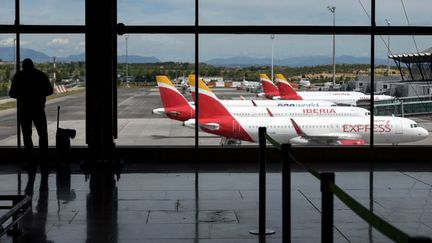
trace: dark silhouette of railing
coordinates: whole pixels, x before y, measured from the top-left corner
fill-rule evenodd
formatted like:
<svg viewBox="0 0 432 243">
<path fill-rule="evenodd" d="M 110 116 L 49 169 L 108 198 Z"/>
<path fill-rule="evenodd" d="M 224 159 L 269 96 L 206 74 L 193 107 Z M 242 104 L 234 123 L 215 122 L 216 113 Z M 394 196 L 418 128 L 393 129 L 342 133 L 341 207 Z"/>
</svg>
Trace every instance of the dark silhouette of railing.
<svg viewBox="0 0 432 243">
<path fill-rule="evenodd" d="M 0 210 L 9 209 L 6 213 L 0 217 L 0 237 L 7 233 L 14 235 L 22 232 L 18 227 L 18 222 L 28 213 L 32 211 L 31 204 L 31 198 L 27 196 L 17 195 L 0 195 L 0 201 L 12 201 L 12 206 L 0 206 Z"/>
<path fill-rule="evenodd" d="M 266 141 L 268 141 L 281 152 L 282 172 L 282 240 L 284 243 L 291 242 L 291 165 L 295 163 L 304 169 L 320 181 L 321 185 L 322 200 L 321 225 L 321 236 L 322 242 L 333 242 L 334 208 L 334 195 L 340 199 L 344 204 L 370 225 L 395 242 L 405 242 L 409 243 L 432 242 L 431 238 L 427 237 L 414 237 L 410 236 L 375 214 L 362 205 L 343 190 L 335 184 L 335 174 L 325 172 L 321 173 L 295 159 L 291 152 L 292 150 L 291 144 L 280 144 L 267 134 L 265 127 L 259 127 L 259 141 L 260 164 L 264 164 L 264 166 L 260 166 L 260 170 L 264 168 L 260 173 L 265 173 L 265 168 L 266 159 L 265 155 L 266 147 Z M 261 213 L 259 215 L 259 229 L 260 235 L 265 235 L 265 205 L 261 204 L 265 201 L 265 192 L 261 194 L 262 189 L 265 191 L 265 180 L 261 189 L 262 185 L 260 181 L 260 191 L 259 209 Z M 262 200 L 261 195 L 264 195 Z"/>
</svg>

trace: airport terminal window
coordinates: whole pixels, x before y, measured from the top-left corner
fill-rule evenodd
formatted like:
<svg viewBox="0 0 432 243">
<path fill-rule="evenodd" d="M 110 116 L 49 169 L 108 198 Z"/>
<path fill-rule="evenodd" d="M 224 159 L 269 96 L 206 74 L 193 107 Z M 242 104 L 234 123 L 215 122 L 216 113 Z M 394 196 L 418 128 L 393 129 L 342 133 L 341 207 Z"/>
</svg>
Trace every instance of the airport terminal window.
<svg viewBox="0 0 432 243">
<path fill-rule="evenodd" d="M 56 0 L 47 2 L 43 0 L 20 0 L 20 20 L 21 24 L 34 25 L 38 24 L 41 25 L 80 25 L 84 24 L 85 19 L 84 14 L 85 16 L 85 0 L 76 0 L 72 1 Z"/>
<path fill-rule="evenodd" d="M 146 0 L 142 1 L 132 0 L 118 0 L 118 21 L 127 25 L 193 25 L 195 18 L 195 0 L 184 0 L 180 1 L 174 0 L 166 0 L 162 1 L 158 0 Z"/>
<path fill-rule="evenodd" d="M 355 4 L 341 0 L 327 4 L 317 0 L 309 0 L 301 3 L 282 3 L 268 4 L 246 1 L 227 2 L 223 1 L 192 1 L 188 4 L 176 1 L 152 1 L 138 2 L 118 0 L 118 21 L 126 24 L 126 34 L 118 37 L 119 69 L 119 78 L 128 81 L 130 76 L 125 74 L 125 62 L 121 62 L 121 55 L 127 35 L 132 49 L 134 36 L 144 36 L 149 39 L 139 40 L 150 45 L 143 45 L 140 50 L 145 54 L 151 54 L 157 58 L 165 49 L 175 51 L 169 58 L 159 58 L 164 61 L 173 61 L 174 65 L 184 53 L 189 53 L 188 68 L 194 69 L 194 34 L 199 37 L 199 72 L 202 77 L 212 77 L 206 80 L 216 86 L 222 85 L 218 77 L 230 81 L 257 79 L 257 70 L 270 70 L 269 54 L 273 45 L 274 51 L 275 71 L 278 67 L 277 60 L 287 56 L 294 57 L 299 62 L 304 46 L 317 57 L 331 57 L 332 34 L 333 14 L 336 26 L 352 26 L 348 29 L 335 28 L 336 38 L 336 74 L 341 76 L 338 85 L 379 94 L 389 92 L 396 92 L 398 97 L 404 92 L 420 92 L 422 88 L 428 95 L 430 90 L 428 80 L 432 73 L 427 67 L 428 63 L 406 65 L 406 60 L 394 59 L 391 71 L 386 73 L 380 61 L 385 59 L 387 48 L 379 33 L 375 36 L 375 59 L 374 76 L 378 77 L 380 72 L 388 78 L 398 76 L 416 81 L 423 79 L 423 86 L 406 90 L 402 87 L 389 85 L 380 87 L 376 81 L 372 90 L 370 86 L 370 58 L 371 54 L 370 35 L 382 29 L 372 29 L 369 17 L 371 12 L 371 1 L 359 1 Z M 20 24 L 44 24 L 48 26 L 37 26 L 31 31 L 43 34 L 34 39 L 27 35 L 21 34 L 21 61 L 25 49 L 31 46 L 38 50 L 51 47 L 49 56 L 66 57 L 71 50 L 63 47 L 75 43 L 72 39 L 50 34 L 46 27 L 57 25 L 84 24 L 84 0 L 77 2 L 55 1 L 49 4 L 41 1 L 23 0 L 21 4 Z M 376 22 L 378 26 L 427 26 L 431 24 L 426 10 L 430 2 L 425 0 L 393 2 L 387 0 L 376 2 Z M 401 29 L 394 32 L 404 36 L 391 36 L 391 52 L 417 54 L 422 51 L 429 53 L 428 29 Z M 19 29 L 7 28 L 12 26 L 14 17 L 14 2 L 7 1 L 0 10 L 0 26 L 2 33 L 0 46 L 10 45 Z M 361 64 L 365 64 L 366 70 L 359 70 L 356 74 L 357 80 L 352 80 L 342 71 L 346 66 L 339 66 L 340 61 L 348 56 L 363 57 Z M 177 25 L 188 25 L 182 31 L 190 34 L 187 42 L 191 45 L 186 48 L 183 42 L 169 42 L 175 31 Z M 197 144 L 218 144 L 212 136 L 195 138 L 184 134 L 178 136 L 192 140 Z M 245 65 L 241 65 L 242 57 L 253 57 L 268 64 L 253 64 L 250 68 L 254 70 L 249 73 Z M 162 30 L 165 34 L 157 35 L 146 27 L 152 25 L 167 25 Z M 120 106 L 120 102 L 134 99 L 130 97 L 119 102 L 119 119 L 132 119 Z M 430 108 L 425 108 L 424 104 L 418 104 L 411 109 L 429 113 Z M 303 86 L 308 84 L 306 71 L 298 76 Z M 302 25 L 310 27 L 311 35 L 300 35 Z M 119 133 L 119 144 L 136 144 L 134 140 L 125 142 Z M 78 50 L 84 46 L 84 35 L 73 35 L 81 37 L 81 45 L 74 54 L 80 56 Z M 154 141 L 145 144 L 168 144 L 155 141 L 161 137 L 153 134 Z M 425 122 L 417 120 L 419 127 L 426 127 L 430 119 Z M 410 40 L 413 33 L 418 33 L 415 44 Z M 244 25 L 246 30 L 231 28 L 234 25 Z M 199 2 L 199 16 L 195 16 L 195 5 Z M 227 93 L 221 98 L 229 98 L 239 93 Z M 349 36 L 350 31 L 359 32 L 362 36 Z M 199 18 L 200 27 L 194 28 L 195 18 Z M 77 119 L 84 119 L 83 113 L 77 112 Z M 392 106 L 389 114 L 397 109 L 396 103 Z M 132 25 L 136 27 L 130 33 L 127 27 Z M 119 95 L 122 90 L 122 81 L 119 81 Z M 209 128 L 216 129 L 215 124 L 208 124 Z M 205 25 L 217 25 L 215 30 Z M 361 50 L 358 54 L 351 53 L 357 49 Z M 170 72 L 162 72 L 160 64 L 158 71 L 165 74 Z M 161 43 L 171 43 L 163 48 Z M 217 87 L 216 91 L 220 93 L 221 87 Z M 258 27 L 269 26 L 266 30 Z M 57 36 L 50 40 L 47 36 Z M 400 113 L 405 113 L 405 109 L 400 109 Z M 343 128 L 341 124 L 331 124 Z M 231 62 L 228 66 L 222 62 Z M 131 72 L 135 64 L 131 63 Z M 122 130 L 120 121 L 118 130 Z M 322 74 L 322 79 L 329 78 Z M 134 54 L 131 48 L 131 59 Z M 225 55 L 228 51 L 232 56 Z M 167 34 L 167 30 L 174 32 Z"/>
<path fill-rule="evenodd" d="M 328 1 L 313 0 L 295 1 L 281 1 L 275 0 L 267 1 L 253 0 L 219 1 L 205 0 L 200 2 L 199 12 L 199 20 L 201 25 L 332 25 L 333 21 L 331 13 L 327 7 L 336 6 L 336 25 L 369 25 L 370 21 L 364 12 L 361 5 L 356 1 L 346 1 L 342 0 Z M 363 5 L 370 10 L 370 0 L 363 0 Z"/>
<path fill-rule="evenodd" d="M 187 102 L 192 102 L 190 91 L 187 87 L 187 76 L 194 73 L 193 59 L 194 55 L 193 35 L 157 35 L 131 34 L 118 37 L 118 66 L 117 70 L 118 76 L 118 137 L 116 144 L 121 145 L 194 145 L 195 139 L 194 129 L 182 126 L 182 122 L 193 118 L 195 114 L 193 107 Z M 157 81 L 156 75 L 164 75 L 166 79 Z"/>
<path fill-rule="evenodd" d="M 430 57 L 432 37 L 428 36 L 394 36 L 377 36 L 376 40 L 375 77 L 375 85 L 374 90 L 377 97 L 375 99 L 375 119 L 385 116 L 395 116 L 399 121 L 392 124 L 392 128 L 396 134 L 404 134 L 418 140 L 406 144 L 416 144 L 431 145 L 430 137 L 425 130 L 430 129 L 432 109 L 431 95 L 428 92 L 428 88 L 432 87 L 432 62 Z M 380 100 L 380 97 L 385 97 L 385 95 L 391 96 L 394 100 Z M 380 57 L 389 56 L 387 60 Z M 366 86 L 371 86 L 368 82 Z"/>
<path fill-rule="evenodd" d="M 15 15 L 15 1 L 13 0 L 5 0 L 7 1 L 2 1 L 0 11 L 0 25 L 3 24 L 12 24 L 14 23 Z"/>
<path fill-rule="evenodd" d="M 405 0 L 401 1 L 381 0 L 376 2 L 376 22 L 378 26 L 432 26 L 432 19 L 431 21 L 429 10 L 431 6 L 431 2 L 427 0 L 421 0 L 409 1 Z"/>
<path fill-rule="evenodd" d="M 61 106 L 60 123 L 60 127 L 65 128 L 76 129 L 77 133 L 76 137 L 70 141 L 72 146 L 81 146 L 85 145 L 85 62 L 84 35 L 78 34 L 73 35 L 57 34 L 46 34 L 42 35 L 34 34 L 23 34 L 21 37 L 21 61 L 26 58 L 31 58 L 34 62 L 36 68 L 46 73 L 50 81 L 54 88 L 54 94 L 48 97 L 45 110 L 46 111 L 49 137 L 49 146 L 55 146 L 55 141 L 57 113 L 57 106 Z M 16 114 L 9 114 L 3 117 L 8 119 L 7 124 L 11 123 L 13 128 L 7 138 L 3 139 L 0 145 L 16 145 Z M 37 144 L 37 138 L 32 140 Z M 35 130 L 32 134 L 37 134 Z"/>
<path fill-rule="evenodd" d="M 14 59 L 15 55 L 14 48 L 15 35 L 9 34 L 0 34 L 0 50 L 2 50 L 0 53 L 0 96 L 0 119 L 1 123 L 0 136 L 0 146 L 4 145 L 4 141 L 8 139 L 11 134 L 16 134 L 16 112 L 14 109 L 16 106 L 15 100 L 9 99 L 8 93 L 9 89 L 13 76 L 15 72 L 15 64 Z M 10 119 L 7 117 L 10 116 Z"/>
</svg>

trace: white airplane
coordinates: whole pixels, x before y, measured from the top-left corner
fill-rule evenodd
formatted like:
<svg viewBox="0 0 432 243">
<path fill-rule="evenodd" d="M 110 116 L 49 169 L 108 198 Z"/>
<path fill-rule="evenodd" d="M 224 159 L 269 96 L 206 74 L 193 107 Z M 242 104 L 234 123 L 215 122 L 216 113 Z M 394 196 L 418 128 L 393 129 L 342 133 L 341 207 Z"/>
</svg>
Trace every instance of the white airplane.
<svg viewBox="0 0 432 243">
<path fill-rule="evenodd" d="M 355 107 L 338 107 L 334 106 L 306 107 L 257 107 L 227 106 L 229 111 L 236 116 L 246 117 L 297 116 L 325 116 L 329 117 L 342 116 L 369 116 L 370 112 L 366 109 Z M 184 121 L 191 119 L 193 120 L 188 123 L 194 123 L 195 111 L 195 107 L 188 102 L 186 98 L 182 95 L 168 78 L 167 76 L 157 75 L 156 80 L 158 85 L 162 103 L 164 107 L 155 109 L 151 112 L 154 114 L 163 115 L 175 120 Z M 210 92 L 212 92 L 202 80 L 199 80 L 200 85 Z M 194 77 L 189 77 L 190 83 L 193 88 L 195 85 L 195 81 Z"/>
<path fill-rule="evenodd" d="M 308 107 L 333 106 L 337 105 L 333 102 L 321 101 L 293 100 L 245 100 L 220 100 L 221 103 L 228 107 L 235 106 L 251 107 L 255 106 L 262 107 Z M 190 84 L 192 80 L 195 84 L 195 75 L 189 75 L 188 80 L 191 92 L 193 97 L 195 97 L 195 86 Z"/>
<path fill-rule="evenodd" d="M 276 85 L 279 89 L 280 95 L 279 99 L 298 100 L 324 101 L 333 102 L 337 104 L 350 105 L 357 105 L 357 102 L 361 100 L 370 100 L 370 95 L 366 95 L 360 92 L 349 91 L 314 91 L 296 92 L 286 79 L 282 74 L 275 74 Z M 376 101 L 387 100 L 391 100 L 395 97 L 384 95 L 374 95 L 374 100 Z"/>
<path fill-rule="evenodd" d="M 375 143 L 384 143 L 395 144 L 418 141 L 424 139 L 429 135 L 428 131 L 423 128 L 418 126 L 416 122 L 406 118 L 382 116 L 384 117 L 375 117 L 373 127 L 370 126 L 370 117 L 339 117 L 336 119 L 332 119 L 320 117 L 275 117 L 257 118 L 233 116 L 221 102 L 217 98 L 213 93 L 209 91 L 199 83 L 199 94 L 198 101 L 200 106 L 199 121 L 199 126 L 203 131 L 230 139 L 234 139 L 253 142 L 258 142 L 258 127 L 266 127 L 268 134 L 274 138 L 278 143 L 285 143 L 315 145 L 361 145 L 369 142 L 370 131 L 373 130 Z"/>
</svg>

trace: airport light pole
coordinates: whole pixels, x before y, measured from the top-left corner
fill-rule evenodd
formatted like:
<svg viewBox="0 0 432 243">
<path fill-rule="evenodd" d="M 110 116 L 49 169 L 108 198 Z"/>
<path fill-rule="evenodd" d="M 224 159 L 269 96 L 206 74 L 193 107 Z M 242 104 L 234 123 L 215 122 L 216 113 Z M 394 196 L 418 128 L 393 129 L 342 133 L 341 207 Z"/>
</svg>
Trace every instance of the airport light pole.
<svg viewBox="0 0 432 243">
<path fill-rule="evenodd" d="M 13 54 L 13 62 L 14 68 L 14 72 L 15 74 L 17 70 L 16 69 L 16 62 L 17 64 L 16 55 L 16 38 L 14 38 L 13 41 L 13 52 L 12 50 Z"/>
<path fill-rule="evenodd" d="M 126 61 L 125 65 L 126 69 L 126 87 L 129 88 L 128 70 L 128 41 L 129 35 L 125 35 L 125 46 Z"/>
<path fill-rule="evenodd" d="M 336 71 L 335 64 L 335 34 L 333 34 L 333 88 L 335 85 L 335 75 Z M 335 11 L 336 7 L 334 6 L 327 6 L 327 8 L 333 15 L 333 27 L 335 27 Z"/>
<path fill-rule="evenodd" d="M 53 56 L 53 85 L 55 85 L 56 81 L 56 58 L 57 57 Z"/>
<path fill-rule="evenodd" d="M 271 48 L 272 46 L 271 53 L 271 82 L 273 82 L 274 70 L 274 41 L 275 35 L 273 34 L 270 35 L 271 43 Z"/>
<path fill-rule="evenodd" d="M 387 52 L 388 50 L 387 55 L 387 76 L 390 76 L 390 57 L 389 59 L 390 53 L 390 35 L 388 35 L 387 42 Z M 387 24 L 387 26 L 391 27 L 390 26 L 391 22 L 387 19 L 385 19 L 385 20 Z"/>
</svg>

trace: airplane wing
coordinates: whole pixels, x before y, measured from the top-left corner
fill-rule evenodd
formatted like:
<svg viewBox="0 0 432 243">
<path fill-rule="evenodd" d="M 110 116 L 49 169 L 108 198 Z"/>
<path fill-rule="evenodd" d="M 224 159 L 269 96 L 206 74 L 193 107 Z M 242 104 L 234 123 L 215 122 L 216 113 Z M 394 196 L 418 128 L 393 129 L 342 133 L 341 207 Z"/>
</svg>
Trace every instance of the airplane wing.
<svg viewBox="0 0 432 243">
<path fill-rule="evenodd" d="M 291 139 L 290 142 L 294 144 L 322 145 L 364 145 L 365 142 L 361 135 L 352 133 L 326 133 L 313 135 L 311 134 L 306 134 L 294 120 L 294 119 L 290 118 L 294 128 L 298 136 Z"/>
</svg>

